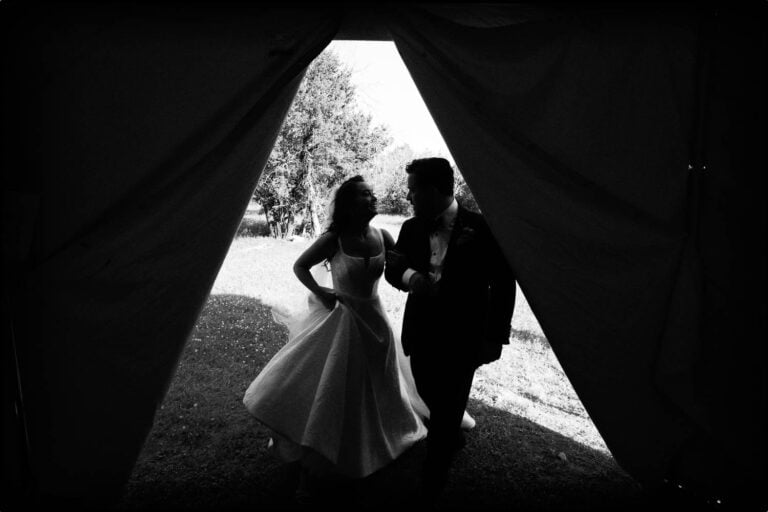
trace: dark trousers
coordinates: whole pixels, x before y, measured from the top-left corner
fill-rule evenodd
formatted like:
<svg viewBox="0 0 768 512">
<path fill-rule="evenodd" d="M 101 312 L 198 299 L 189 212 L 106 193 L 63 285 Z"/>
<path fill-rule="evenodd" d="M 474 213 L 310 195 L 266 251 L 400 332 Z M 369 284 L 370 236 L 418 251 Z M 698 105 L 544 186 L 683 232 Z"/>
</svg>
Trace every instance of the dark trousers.
<svg viewBox="0 0 768 512">
<path fill-rule="evenodd" d="M 430 416 L 427 440 L 427 455 L 424 468 L 425 484 L 429 487 L 437 487 L 439 491 L 446 482 L 453 454 L 463 441 L 463 434 L 461 430 L 461 423 L 469 395 L 476 366 L 467 363 L 467 358 L 436 349 L 427 351 L 414 350 L 410 357 L 412 371 L 418 392 L 430 410 Z"/>
</svg>

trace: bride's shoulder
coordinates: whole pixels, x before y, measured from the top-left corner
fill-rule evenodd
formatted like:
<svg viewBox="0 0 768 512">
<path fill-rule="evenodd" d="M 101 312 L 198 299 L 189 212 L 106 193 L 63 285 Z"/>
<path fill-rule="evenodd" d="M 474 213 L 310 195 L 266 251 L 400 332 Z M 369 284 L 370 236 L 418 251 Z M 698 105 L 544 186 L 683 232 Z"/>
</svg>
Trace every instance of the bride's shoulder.
<svg viewBox="0 0 768 512">
<path fill-rule="evenodd" d="M 326 231 L 319 236 L 315 241 L 313 245 L 321 252 L 329 258 L 332 257 L 335 252 L 339 242 L 339 237 L 338 233 L 331 231 Z"/>
<path fill-rule="evenodd" d="M 322 244 L 333 242 L 337 242 L 339 238 L 339 234 L 334 231 L 326 231 L 317 238 L 317 242 L 324 243 Z"/>
</svg>

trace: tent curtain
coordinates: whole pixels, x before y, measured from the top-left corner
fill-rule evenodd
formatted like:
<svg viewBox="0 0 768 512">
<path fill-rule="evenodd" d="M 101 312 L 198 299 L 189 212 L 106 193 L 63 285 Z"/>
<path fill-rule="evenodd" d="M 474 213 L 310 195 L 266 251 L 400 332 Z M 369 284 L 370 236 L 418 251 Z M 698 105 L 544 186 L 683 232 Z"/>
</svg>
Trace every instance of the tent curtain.
<svg viewBox="0 0 768 512">
<path fill-rule="evenodd" d="M 717 275 L 727 250 L 716 250 L 721 259 L 705 261 L 697 231 L 708 228 L 715 239 L 728 226 L 700 225 L 700 198 L 696 166 L 691 170 L 693 138 L 700 129 L 701 51 L 701 17 L 689 7 L 601 7 L 571 10 L 521 10 L 516 6 L 473 9 L 471 17 L 460 8 L 426 6 L 419 10 L 395 11 L 389 27 L 399 52 L 451 152 L 516 273 L 521 288 L 570 381 L 618 463 L 638 480 L 651 486 L 671 477 L 716 494 L 724 477 L 723 461 L 740 460 L 738 475 L 755 471 L 755 457 L 765 453 L 758 418 L 765 395 L 758 386 L 761 367 L 752 359 L 760 350 L 752 337 L 743 338 L 747 351 L 706 351 L 714 342 L 701 320 L 718 312 L 707 307 L 715 288 L 704 294 L 702 267 Z M 735 291 L 716 300 L 721 313 L 754 300 L 748 311 L 765 301 L 753 285 L 747 299 Z M 749 99 L 736 106 L 742 112 L 761 95 L 754 80 L 758 62 L 744 59 L 730 69 L 751 77 Z M 740 430 L 751 438 L 758 451 L 736 452 L 734 434 Z M 716 401 L 708 391 L 714 382 L 743 398 L 728 405 L 721 387 Z M 765 226 L 764 212 L 741 226 L 740 233 Z M 740 50 L 754 56 L 760 42 L 742 38 Z M 759 173 L 753 168 L 752 178 L 732 187 L 747 194 Z M 734 317 L 746 322 L 738 332 L 763 324 L 738 312 Z M 740 144 L 742 162 L 754 162 L 755 149 Z M 709 173 L 728 177 L 734 170 L 727 161 Z M 756 372 L 737 381 L 753 387 L 734 386 L 740 368 Z M 727 357 L 725 376 L 717 371 L 717 357 Z M 764 275 L 764 270 L 750 257 L 752 276 Z M 751 117 L 748 127 L 764 135 L 764 128 Z M 750 237 L 738 249 L 747 255 Z M 703 375 L 706 357 L 714 365 Z M 761 200 L 741 210 L 755 211 Z M 693 449 L 692 439 L 708 440 Z M 738 407 L 756 400 L 745 412 Z"/>
<path fill-rule="evenodd" d="M 13 163 L 13 176 L 5 183 L 4 202 L 15 205 L 4 210 L 5 242 L 14 249 L 4 254 L 15 280 L 10 298 L 28 431 L 33 494 L 57 500 L 108 502 L 119 497 L 169 384 L 184 345 L 216 277 L 306 67 L 331 40 L 340 20 L 334 9 L 275 9 L 236 7 L 215 10 L 203 6 L 161 7 L 120 5 L 31 9 L 16 7 L 5 34 L 7 66 L 4 95 L 6 163 Z"/>
<path fill-rule="evenodd" d="M 365 18 L 386 25 L 453 155 L 516 272 L 521 287 L 572 384 L 619 464 L 644 483 L 667 477 L 708 485 L 764 470 L 765 208 L 763 168 L 765 35 L 758 16 L 719 20 L 703 38 L 700 18 L 687 7 L 622 9 L 453 4 L 407 7 L 379 6 L 391 15 Z M 1 17 L 5 63 L 3 84 L 4 242 L 4 336 L 15 341 L 16 355 L 4 349 L 4 370 L 18 356 L 35 496 L 101 503 L 116 499 L 134 464 L 188 336 L 205 301 L 306 67 L 334 36 L 345 14 L 335 8 L 177 7 L 118 3 L 108 6 L 24 7 L 11 3 Z"/>
</svg>

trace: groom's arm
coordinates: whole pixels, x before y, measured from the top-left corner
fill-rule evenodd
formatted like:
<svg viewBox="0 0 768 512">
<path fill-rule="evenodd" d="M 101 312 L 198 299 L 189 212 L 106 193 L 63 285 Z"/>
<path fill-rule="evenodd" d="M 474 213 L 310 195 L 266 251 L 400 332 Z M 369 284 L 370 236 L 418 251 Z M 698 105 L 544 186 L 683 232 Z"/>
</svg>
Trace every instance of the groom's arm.
<svg viewBox="0 0 768 512">
<path fill-rule="evenodd" d="M 488 253 L 491 272 L 489 282 L 488 313 L 484 339 L 485 345 L 480 363 L 485 364 L 496 360 L 500 357 L 502 346 L 509 343 L 509 339 L 511 332 L 511 322 L 515 305 L 516 285 L 513 271 L 495 239 L 486 225 L 488 240 Z"/>
<path fill-rule="evenodd" d="M 405 265 L 400 262 L 395 262 L 390 258 L 388 258 L 384 273 L 386 281 L 390 283 L 393 287 L 406 292 L 410 292 L 407 282 L 403 282 L 403 277 L 408 268 L 407 264 Z M 408 244 L 411 222 L 407 220 L 401 227 L 397 242 L 395 244 L 393 250 L 405 256 L 406 261 L 409 253 L 408 248 Z"/>
<path fill-rule="evenodd" d="M 385 279 L 397 289 L 419 296 L 436 296 L 437 288 L 434 282 L 428 275 L 413 268 L 413 248 L 417 245 L 413 235 L 419 231 L 414 231 L 414 219 L 410 219 L 402 225 L 394 250 L 397 254 L 388 254 L 387 263 L 385 270 Z"/>
</svg>

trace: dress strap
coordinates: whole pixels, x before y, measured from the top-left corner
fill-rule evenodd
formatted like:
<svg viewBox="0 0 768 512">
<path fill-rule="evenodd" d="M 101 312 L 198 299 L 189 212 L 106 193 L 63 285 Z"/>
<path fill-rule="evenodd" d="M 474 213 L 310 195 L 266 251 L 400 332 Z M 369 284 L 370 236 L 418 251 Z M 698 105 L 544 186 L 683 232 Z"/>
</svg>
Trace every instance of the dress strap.
<svg viewBox="0 0 768 512">
<path fill-rule="evenodd" d="M 379 238 L 381 244 L 382 250 L 380 254 L 386 254 L 386 249 L 387 251 L 386 243 L 383 234 L 383 230 L 379 228 L 373 228 L 377 231 Z"/>
<path fill-rule="evenodd" d="M 333 259 L 335 259 L 340 252 L 343 252 L 341 244 L 340 235 L 336 234 L 338 233 L 333 233 L 337 240 L 336 244 L 337 246 L 333 253 L 327 261 L 331 263 Z"/>
</svg>

